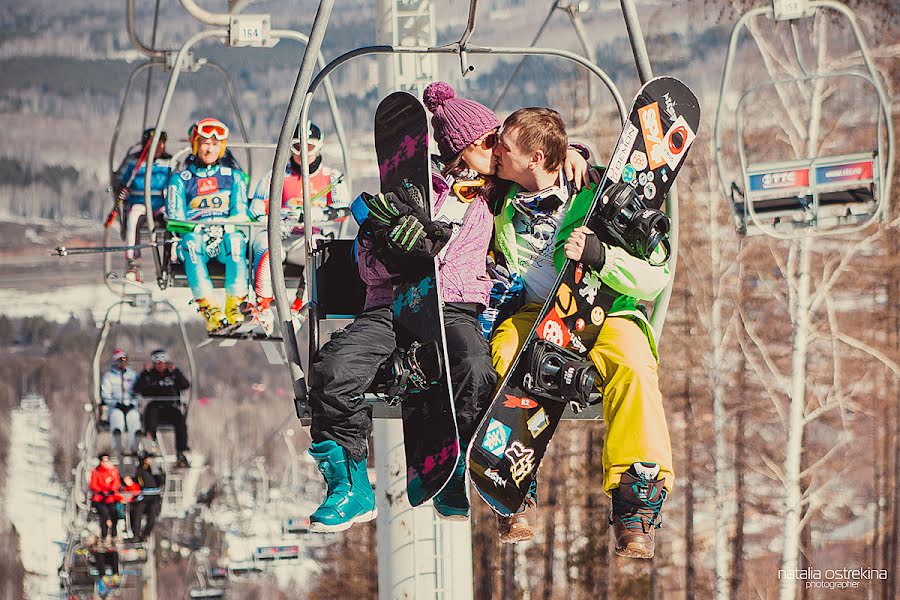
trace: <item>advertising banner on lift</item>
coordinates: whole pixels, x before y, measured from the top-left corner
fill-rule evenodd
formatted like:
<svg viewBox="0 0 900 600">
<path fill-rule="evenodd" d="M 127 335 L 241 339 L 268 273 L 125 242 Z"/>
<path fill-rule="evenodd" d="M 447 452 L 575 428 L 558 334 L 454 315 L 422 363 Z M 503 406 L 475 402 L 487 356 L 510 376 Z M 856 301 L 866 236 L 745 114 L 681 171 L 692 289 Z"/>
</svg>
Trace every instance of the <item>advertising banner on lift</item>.
<svg viewBox="0 0 900 600">
<path fill-rule="evenodd" d="M 868 182 L 872 181 L 874 174 L 873 160 L 866 160 L 864 161 L 855 161 L 825 166 L 818 166 L 816 169 L 816 184 L 819 185 L 853 181 L 863 181 Z"/>
<path fill-rule="evenodd" d="M 798 169 L 780 170 L 764 173 L 752 174 L 749 178 L 749 192 L 764 192 L 772 190 L 801 188 L 809 186 L 809 168 L 796 168 Z"/>
</svg>

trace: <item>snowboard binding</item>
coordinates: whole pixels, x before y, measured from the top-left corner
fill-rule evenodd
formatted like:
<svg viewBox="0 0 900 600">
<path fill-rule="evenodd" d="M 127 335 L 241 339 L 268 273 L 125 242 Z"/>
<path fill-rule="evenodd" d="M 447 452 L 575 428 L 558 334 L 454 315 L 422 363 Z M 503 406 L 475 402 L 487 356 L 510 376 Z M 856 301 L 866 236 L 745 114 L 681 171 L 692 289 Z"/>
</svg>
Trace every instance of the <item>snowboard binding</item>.
<svg viewBox="0 0 900 600">
<path fill-rule="evenodd" d="M 585 360 L 577 354 L 545 340 L 536 340 L 524 358 L 529 366 L 529 371 L 523 378 L 523 386 L 525 390 L 537 396 L 555 401 L 568 402 L 573 412 L 577 414 L 590 405 L 595 389 L 595 380 L 600 377 L 598 371 L 590 360 Z"/>
<path fill-rule="evenodd" d="M 388 403 L 394 405 L 404 396 L 426 390 L 442 381 L 444 370 L 441 347 L 434 340 L 423 344 L 413 341 L 409 348 L 396 348 L 380 367 L 375 379 L 372 392 L 385 396 Z"/>
<path fill-rule="evenodd" d="M 620 181 L 607 187 L 603 190 L 598 211 L 598 218 L 595 223 L 601 224 L 606 231 L 634 256 L 649 261 L 652 254 L 658 245 L 662 244 L 666 254 L 659 263 L 651 262 L 654 266 L 660 266 L 668 261 L 671 251 L 668 235 L 671 225 L 669 217 L 660 210 L 648 206 L 644 199 L 640 197 L 632 186 Z"/>
</svg>

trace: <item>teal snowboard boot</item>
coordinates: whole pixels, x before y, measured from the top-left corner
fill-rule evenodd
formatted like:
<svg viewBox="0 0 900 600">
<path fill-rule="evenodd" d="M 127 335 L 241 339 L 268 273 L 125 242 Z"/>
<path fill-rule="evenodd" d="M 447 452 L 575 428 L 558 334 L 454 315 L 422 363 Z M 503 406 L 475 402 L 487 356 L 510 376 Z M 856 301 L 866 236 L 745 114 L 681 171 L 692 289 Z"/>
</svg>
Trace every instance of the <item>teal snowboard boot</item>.
<svg viewBox="0 0 900 600">
<path fill-rule="evenodd" d="M 439 518 L 452 521 L 464 521 L 468 519 L 470 514 L 470 505 L 467 492 L 466 469 L 466 448 L 460 443 L 460 454 L 453 475 L 442 490 L 433 497 L 433 506 Z"/>
<path fill-rule="evenodd" d="M 344 449 L 333 441 L 329 440 L 324 442 L 314 443 L 308 453 L 316 460 L 318 468 L 325 478 L 327 489 L 325 500 L 310 517 L 310 532 L 334 532 L 346 530 L 354 523 L 372 521 L 377 515 L 373 488 L 369 481 L 365 460 L 356 461 L 349 457 Z"/>
</svg>

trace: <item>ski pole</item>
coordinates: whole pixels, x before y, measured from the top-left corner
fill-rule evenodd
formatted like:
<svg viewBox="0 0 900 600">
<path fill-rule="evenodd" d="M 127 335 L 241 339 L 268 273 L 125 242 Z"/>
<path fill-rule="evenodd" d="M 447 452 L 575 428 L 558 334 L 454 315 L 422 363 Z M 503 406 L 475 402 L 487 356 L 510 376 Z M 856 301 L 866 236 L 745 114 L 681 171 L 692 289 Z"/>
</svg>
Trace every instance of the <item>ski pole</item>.
<svg viewBox="0 0 900 600">
<path fill-rule="evenodd" d="M 117 252 L 135 249 L 153 248 L 162 246 L 173 243 L 177 240 L 167 240 L 162 242 L 156 242 L 133 245 L 117 246 L 106 246 L 94 247 L 90 246 L 84 247 L 75 247 L 57 246 L 49 255 L 56 256 L 64 257 L 70 255 L 78 255 L 102 253 Z"/>
<path fill-rule="evenodd" d="M 104 228 L 109 228 L 117 217 L 121 205 L 124 200 L 131 185 L 134 181 L 140 168 L 146 159 L 152 139 L 152 135 L 148 140 L 137 160 L 133 171 L 124 187 L 120 191 L 115 198 L 114 205 L 104 222 Z"/>
</svg>

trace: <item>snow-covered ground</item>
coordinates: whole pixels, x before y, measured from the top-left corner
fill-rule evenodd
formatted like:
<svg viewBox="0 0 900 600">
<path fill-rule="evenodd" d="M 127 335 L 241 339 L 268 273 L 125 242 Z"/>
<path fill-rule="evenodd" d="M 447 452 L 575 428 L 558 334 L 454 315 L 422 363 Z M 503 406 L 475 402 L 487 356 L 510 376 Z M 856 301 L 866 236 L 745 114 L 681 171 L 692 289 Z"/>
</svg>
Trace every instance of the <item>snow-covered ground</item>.
<svg viewBox="0 0 900 600">
<path fill-rule="evenodd" d="M 9 287 L 0 288 L 0 306 L 4 306 L 1 313 L 9 317 L 18 317 L 41 316 L 47 319 L 62 322 L 67 321 L 72 313 L 78 316 L 90 312 L 96 322 L 100 322 L 109 308 L 121 299 L 103 284 L 85 284 L 49 289 L 45 292 L 29 293 L 27 302 L 22 302 L 22 291 Z M 189 303 L 192 297 L 189 288 L 175 288 L 162 292 L 157 289 L 153 295 L 154 300 L 168 300 L 185 320 L 194 318 L 199 319 L 196 309 Z M 147 310 L 124 306 L 121 311 L 121 322 L 135 324 L 144 322 L 147 317 Z M 153 317 L 164 322 L 174 322 L 174 316 L 170 310 L 160 309 Z M 118 307 L 112 316 L 118 317 L 120 313 Z M 152 288 L 157 288 L 154 282 Z"/>
<path fill-rule="evenodd" d="M 6 514 L 19 532 L 22 562 L 26 572 L 25 590 L 26 598 L 42 599 L 60 597 L 57 569 L 61 563 L 66 536 L 63 524 L 65 499 L 63 487 L 53 479 L 53 450 L 49 431 L 50 413 L 43 399 L 37 396 L 26 396 L 11 415 L 11 435 L 9 451 L 9 469 L 4 497 Z"/>
</svg>

